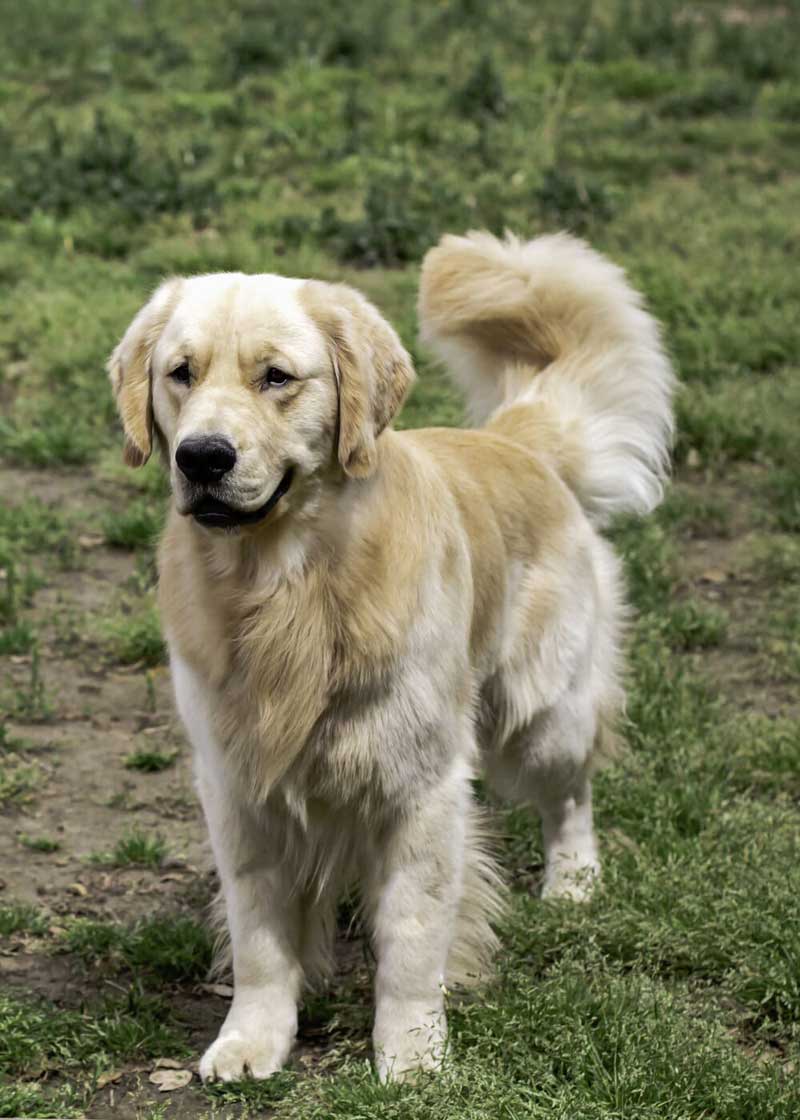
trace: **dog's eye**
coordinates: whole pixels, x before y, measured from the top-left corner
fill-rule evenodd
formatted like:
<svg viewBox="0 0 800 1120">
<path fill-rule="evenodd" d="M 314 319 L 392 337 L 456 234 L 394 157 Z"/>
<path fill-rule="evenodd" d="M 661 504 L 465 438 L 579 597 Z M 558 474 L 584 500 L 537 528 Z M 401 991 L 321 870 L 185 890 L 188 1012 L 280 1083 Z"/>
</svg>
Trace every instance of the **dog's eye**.
<svg viewBox="0 0 800 1120">
<path fill-rule="evenodd" d="M 181 384 L 188 385 L 191 380 L 191 371 L 188 363 L 185 362 L 169 372 L 168 376 Z"/>
<path fill-rule="evenodd" d="M 262 387 L 280 387 L 285 385 L 293 379 L 291 375 L 276 367 L 269 367 L 262 381 Z"/>
</svg>

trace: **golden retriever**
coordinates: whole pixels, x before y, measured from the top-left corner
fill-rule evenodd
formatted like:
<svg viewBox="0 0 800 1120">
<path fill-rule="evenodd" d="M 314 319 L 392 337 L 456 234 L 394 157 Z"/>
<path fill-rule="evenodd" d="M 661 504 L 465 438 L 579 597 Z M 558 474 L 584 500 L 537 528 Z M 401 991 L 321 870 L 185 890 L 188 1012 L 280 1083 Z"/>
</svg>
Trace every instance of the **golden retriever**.
<svg viewBox="0 0 800 1120">
<path fill-rule="evenodd" d="M 474 233 L 441 240 L 424 261 L 419 304 L 422 334 L 462 385 L 477 429 L 394 431 L 389 427 L 414 379 L 411 362 L 392 327 L 362 295 L 347 286 L 268 275 L 219 274 L 166 280 L 136 316 L 109 361 L 131 465 L 144 463 L 155 442 L 170 473 L 173 502 L 160 550 L 160 603 L 178 707 L 196 755 L 197 781 L 224 896 L 236 988 L 229 1014 L 199 1067 L 204 1078 L 268 1077 L 287 1061 L 293 1042 L 302 987 L 329 964 L 337 897 L 357 883 L 376 952 L 374 1051 L 382 1079 L 438 1068 L 446 1050 L 445 984 L 483 975 L 494 949 L 499 880 L 484 845 L 471 782 L 478 766 L 500 796 L 532 806 L 542 819 L 546 861 L 543 895 L 582 898 L 599 872 L 591 809 L 591 768 L 610 741 L 622 699 L 619 643 L 625 608 L 618 561 L 599 529 L 617 511 L 647 512 L 658 502 L 668 461 L 673 377 L 655 325 L 621 271 L 581 242 L 563 234 L 523 242 Z"/>
</svg>

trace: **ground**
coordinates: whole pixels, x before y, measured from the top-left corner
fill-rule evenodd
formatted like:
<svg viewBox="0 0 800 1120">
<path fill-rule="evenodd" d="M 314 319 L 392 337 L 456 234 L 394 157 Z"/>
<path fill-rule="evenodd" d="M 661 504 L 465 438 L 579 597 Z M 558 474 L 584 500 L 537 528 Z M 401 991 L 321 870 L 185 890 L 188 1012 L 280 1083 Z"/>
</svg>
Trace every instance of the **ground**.
<svg viewBox="0 0 800 1120">
<path fill-rule="evenodd" d="M 670 0 L 401 3 L 238 3 L 37 0 L 4 13 L 0 68 L 0 636 L 0 1115 L 117 1117 L 464 1118 L 788 1120 L 798 1115 L 800 1036 L 800 595 L 800 475 L 795 444 L 800 396 L 796 263 L 800 241 L 800 11 L 796 4 L 685 4 Z M 193 1071 L 226 1012 L 229 977 L 208 978 L 213 943 L 207 909 L 215 888 L 192 784 L 190 759 L 173 711 L 153 595 L 154 549 L 167 492 L 156 465 L 126 471 L 103 362 L 129 319 L 163 274 L 231 268 L 348 279 L 368 293 L 399 328 L 421 375 L 400 424 L 460 423 L 462 406 L 417 341 L 414 304 L 419 258 L 441 232 L 478 226 L 533 234 L 568 227 L 623 264 L 660 320 L 680 378 L 674 484 L 653 518 L 614 525 L 636 611 L 630 630 L 629 701 L 622 752 L 598 777 L 596 803 L 605 880 L 589 906 L 537 900 L 542 850 L 531 814 L 493 807 L 498 850 L 512 890 L 496 980 L 474 996 L 451 993 L 452 1053 L 444 1075 L 411 1086 L 380 1088 L 369 1066 L 371 953 L 343 903 L 336 981 L 307 1000 L 291 1069 L 265 1083 L 203 1089 Z M 162 1093 L 149 1077 L 176 1073 L 189 1084 Z"/>
</svg>

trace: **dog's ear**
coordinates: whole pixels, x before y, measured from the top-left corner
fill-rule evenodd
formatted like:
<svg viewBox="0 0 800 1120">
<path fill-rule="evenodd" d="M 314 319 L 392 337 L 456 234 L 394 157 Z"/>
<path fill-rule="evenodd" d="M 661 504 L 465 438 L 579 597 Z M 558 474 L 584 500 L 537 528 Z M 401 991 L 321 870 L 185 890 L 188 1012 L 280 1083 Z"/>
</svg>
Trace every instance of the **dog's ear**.
<svg viewBox="0 0 800 1120">
<path fill-rule="evenodd" d="M 152 449 L 153 418 L 150 363 L 153 351 L 175 305 L 182 281 L 177 277 L 163 282 L 145 306 L 136 315 L 109 359 L 107 365 L 125 435 L 124 459 L 127 464 L 134 467 L 142 466 L 149 459 Z"/>
<path fill-rule="evenodd" d="M 415 378 L 412 362 L 395 331 L 374 306 L 356 290 L 344 285 L 307 281 L 303 294 L 303 301 L 314 319 L 329 339 L 336 374 L 339 404 L 338 460 L 347 475 L 363 479 L 371 474 L 376 464 L 375 441 L 396 415 Z"/>
</svg>

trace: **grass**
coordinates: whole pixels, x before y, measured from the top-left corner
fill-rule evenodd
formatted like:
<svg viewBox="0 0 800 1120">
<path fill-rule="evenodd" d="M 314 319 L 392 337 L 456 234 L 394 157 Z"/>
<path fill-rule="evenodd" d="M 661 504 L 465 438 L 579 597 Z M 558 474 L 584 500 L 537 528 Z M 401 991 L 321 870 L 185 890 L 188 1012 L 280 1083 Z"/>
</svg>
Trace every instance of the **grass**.
<svg viewBox="0 0 800 1120">
<path fill-rule="evenodd" d="M 20 837 L 20 842 L 29 850 L 45 854 L 53 853 L 60 850 L 61 846 L 60 842 L 44 836 L 34 837 L 24 835 Z"/>
<path fill-rule="evenodd" d="M 0 996 L 0 1068 L 5 1080 L 32 1069 L 39 1070 L 39 1080 L 0 1083 L 0 1115 L 13 1116 L 59 1117 L 84 1115 L 93 1082 L 100 1073 L 112 1069 L 115 1062 L 157 1057 L 182 1052 L 184 1048 L 166 1002 L 143 994 L 133 985 L 126 995 L 79 1011 L 67 1010 L 6 995 Z M 83 1088 L 79 1089 L 67 1079 L 72 1071 L 87 1068 L 93 1073 Z M 50 1092 L 42 1075 L 58 1075 L 60 1083 Z"/>
<path fill-rule="evenodd" d="M 103 962 L 137 971 L 143 970 L 166 981 L 193 981 L 205 979 L 211 966 L 213 941 L 204 925 L 190 918 L 179 917 L 158 917 L 129 926 L 118 923 L 76 918 L 68 926 L 62 948 L 77 954 L 85 961 L 94 965 Z"/>
<path fill-rule="evenodd" d="M 0 906 L 0 936 L 7 937 L 17 933 L 25 933 L 35 935 L 41 935 L 46 932 L 49 924 L 47 916 L 32 906 L 20 904 L 5 904 Z"/>
<path fill-rule="evenodd" d="M 159 510 L 153 508 L 152 498 L 140 498 L 133 501 L 122 510 L 108 512 L 103 521 L 103 529 L 106 541 L 112 546 L 128 550 L 145 549 L 152 549 L 161 527 L 162 521 Z"/>
<path fill-rule="evenodd" d="M 134 830 L 121 838 L 112 851 L 92 855 L 92 862 L 111 867 L 121 868 L 138 866 L 156 868 L 161 864 L 167 853 L 167 847 L 163 837 L 146 835 Z"/>
<path fill-rule="evenodd" d="M 104 624 L 109 654 L 122 665 L 140 665 L 150 667 L 163 663 L 166 658 L 166 653 L 155 603 L 148 596 L 132 605 L 126 604 L 116 617 L 106 620 Z"/>
<path fill-rule="evenodd" d="M 0 138 L 7 155 L 0 177 L 0 460 L 95 492 L 100 510 L 90 519 L 13 483 L 13 502 L 0 508 L 0 698 L 14 720 L 55 719 L 59 700 L 48 670 L 52 629 L 36 607 L 42 581 L 86 564 L 76 542 L 86 531 L 135 556 L 136 574 L 90 617 L 80 649 L 144 671 L 165 659 L 153 594 L 153 550 L 167 490 L 155 463 L 134 475 L 119 466 L 120 439 L 103 363 L 131 316 L 165 273 L 238 269 L 345 279 L 360 286 L 395 323 L 421 374 L 399 425 L 462 423 L 462 404 L 418 341 L 414 306 L 419 258 L 442 231 L 479 226 L 531 235 L 565 225 L 623 264 L 659 318 L 681 378 L 676 449 L 679 480 L 654 518 L 614 526 L 633 604 L 626 749 L 597 780 L 596 804 L 604 858 L 604 884 L 588 908 L 530 898 L 543 859 L 537 833 L 526 811 L 502 814 L 502 856 L 514 888 L 497 983 L 476 999 L 452 999 L 452 1055 L 445 1075 L 400 1088 L 380 1088 L 366 1062 L 370 1001 L 363 987 L 344 981 L 314 998 L 312 1025 L 333 1023 L 320 1073 L 287 1072 L 267 1083 L 206 1089 L 199 1110 L 270 1111 L 287 1118 L 467 1118 L 788 1120 L 798 1114 L 797 1062 L 800 1058 L 797 819 L 800 726 L 792 699 L 800 674 L 797 430 L 800 338 L 795 271 L 800 203 L 800 11 L 796 5 L 693 5 L 666 0 L 423 5 L 404 0 L 387 9 L 359 0 L 331 9 L 315 0 L 289 5 L 154 3 L 38 0 L 9 10 L 0 42 Z M 206 976 L 212 944 L 197 915 L 129 924 L 63 916 L 59 949 L 123 977 L 141 972 L 141 992 L 76 1012 L 3 997 L 0 1020 L 5 1065 L 0 1110 L 21 1115 L 85 1114 L 97 1069 L 138 1054 L 191 1051 L 188 1028 L 159 1002 Z M 0 721 L 0 810 L 10 816 L 37 793 L 43 776 Z M 158 866 L 166 850 L 160 838 L 133 833 L 100 859 L 105 864 Z M 0 911 L 2 936 L 45 933 L 49 918 L 9 900 Z M 124 764 L 145 774 L 167 768 L 175 756 L 137 749 Z M 706 555 L 731 574 L 718 596 L 696 577 Z M 742 689 L 725 684 L 732 664 Z M 38 1078 L 60 1062 L 61 1078 Z"/>
<path fill-rule="evenodd" d="M 147 750 L 140 750 L 130 754 L 125 760 L 125 768 L 144 773 L 157 773 L 169 768 L 175 764 L 177 753 L 165 754 L 159 751 Z"/>
</svg>

